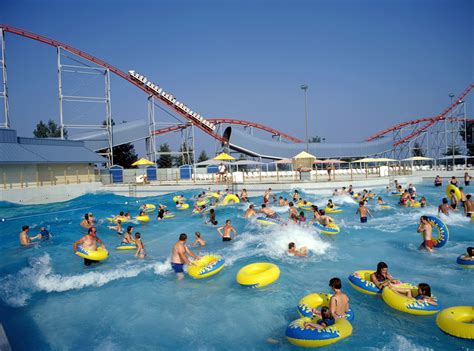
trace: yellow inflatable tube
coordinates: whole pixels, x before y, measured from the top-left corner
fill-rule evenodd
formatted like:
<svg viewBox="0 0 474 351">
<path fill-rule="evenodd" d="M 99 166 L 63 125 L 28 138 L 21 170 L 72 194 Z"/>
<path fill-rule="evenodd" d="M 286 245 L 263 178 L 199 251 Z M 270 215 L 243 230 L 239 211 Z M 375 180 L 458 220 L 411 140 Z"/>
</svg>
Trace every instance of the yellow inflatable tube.
<svg viewBox="0 0 474 351">
<path fill-rule="evenodd" d="M 141 222 L 148 222 L 150 219 L 148 215 L 142 215 L 144 216 L 139 216 L 135 217 L 135 219 Z"/>
<path fill-rule="evenodd" d="M 184 203 L 180 205 L 176 205 L 176 209 L 179 210 L 185 210 L 189 208 L 189 204 Z"/>
<path fill-rule="evenodd" d="M 216 274 L 224 268 L 224 260 L 221 256 L 217 255 L 206 255 L 197 261 L 193 261 L 193 264 L 189 266 L 188 270 L 188 274 L 195 279 L 199 279 L 208 277 Z"/>
<path fill-rule="evenodd" d="M 104 260 L 109 257 L 108 256 L 108 252 L 105 248 L 99 247 L 95 250 L 87 250 L 82 248 L 82 246 L 78 246 L 76 251 L 75 254 L 80 257 L 91 260 L 95 261 L 99 261 Z"/>
<path fill-rule="evenodd" d="M 277 265 L 270 263 L 263 262 L 261 263 L 255 263 L 245 266 L 239 270 L 236 277 L 236 281 L 241 285 L 249 287 L 258 288 L 268 285 L 274 282 L 278 279 L 280 274 L 280 270 Z"/>
<path fill-rule="evenodd" d="M 222 203 L 223 206 L 230 204 L 236 203 L 240 203 L 240 200 L 236 195 L 232 194 L 228 194 L 230 195 L 226 195 Z"/>
<path fill-rule="evenodd" d="M 456 337 L 468 339 L 474 339 L 474 306 L 455 306 L 442 310 L 438 315 L 436 319 L 436 323 L 441 330 L 446 333 Z"/>
<path fill-rule="evenodd" d="M 449 199 L 451 195 L 450 192 L 452 190 L 454 190 L 454 193 L 458 201 L 459 201 L 463 198 L 462 197 L 460 190 L 455 186 L 451 184 L 448 184 L 445 191 L 446 195 L 448 198 Z"/>
<path fill-rule="evenodd" d="M 435 314 L 440 311 L 440 306 L 430 304 L 422 300 L 418 300 L 398 293 L 393 290 L 388 288 L 384 288 L 382 292 L 382 297 L 385 303 L 394 309 L 403 312 L 416 315 L 428 315 Z M 418 294 L 418 290 L 416 287 L 412 289 L 412 295 L 415 296 Z M 432 298 L 436 301 L 435 297 Z"/>
</svg>

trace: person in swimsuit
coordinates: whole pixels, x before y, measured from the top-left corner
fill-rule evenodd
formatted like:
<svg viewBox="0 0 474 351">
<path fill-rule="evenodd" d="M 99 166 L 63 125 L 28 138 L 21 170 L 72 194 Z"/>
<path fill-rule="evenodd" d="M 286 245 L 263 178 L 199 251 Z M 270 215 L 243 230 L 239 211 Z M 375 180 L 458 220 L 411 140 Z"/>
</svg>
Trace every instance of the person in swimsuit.
<svg viewBox="0 0 474 351">
<path fill-rule="evenodd" d="M 171 266 L 177 276 L 178 281 L 184 279 L 184 272 L 183 267 L 185 263 L 189 265 L 194 264 L 189 260 L 188 256 L 193 258 L 197 260 L 201 257 L 196 255 L 185 245 L 188 236 L 184 233 L 180 234 L 178 242 L 173 246 L 171 254 Z"/>
<path fill-rule="evenodd" d="M 206 245 L 206 241 L 202 238 L 200 232 L 195 232 L 195 240 L 191 245 L 191 247 L 201 246 L 205 246 Z"/>
<path fill-rule="evenodd" d="M 116 225 L 114 226 L 108 226 L 109 229 L 116 230 L 117 234 L 119 235 L 123 235 L 122 221 L 121 220 L 117 220 Z"/>
<path fill-rule="evenodd" d="M 93 226 L 89 219 L 89 215 L 85 213 L 84 218 L 81 222 L 80 225 L 84 228 L 88 229 L 92 227 Z"/>
<path fill-rule="evenodd" d="M 334 219 L 331 217 L 326 215 L 324 210 L 319 210 L 319 213 L 320 215 L 318 220 L 320 224 L 326 227 L 328 227 L 331 222 L 334 222 Z"/>
<path fill-rule="evenodd" d="M 210 223 L 213 225 L 217 225 L 218 223 L 216 219 L 215 211 L 214 209 L 210 209 L 209 214 L 209 219 L 205 221 L 205 224 Z"/>
<path fill-rule="evenodd" d="M 474 203 L 472 200 L 472 196 L 471 194 L 467 194 L 466 196 L 466 200 L 464 204 L 464 211 L 466 216 L 468 217 L 472 217 L 474 213 Z"/>
<path fill-rule="evenodd" d="M 135 235 L 135 239 L 134 241 L 137 247 L 137 251 L 135 252 L 135 256 L 141 259 L 144 259 L 146 255 L 144 245 L 141 239 L 141 235 L 138 231 Z"/>
<path fill-rule="evenodd" d="M 434 244 L 432 238 L 432 227 L 428 220 L 428 216 L 421 216 L 420 218 L 420 222 L 418 227 L 417 232 L 422 234 L 424 242 L 420 245 L 419 250 L 425 249 L 429 252 L 432 252 L 433 246 Z"/>
<path fill-rule="evenodd" d="M 312 204 L 311 209 L 313 213 L 313 218 L 310 222 L 309 224 L 312 224 L 316 222 L 319 222 L 321 216 L 319 212 L 318 206 Z"/>
<path fill-rule="evenodd" d="M 463 255 L 462 258 L 464 260 L 474 260 L 474 247 L 467 247 L 466 252 L 467 250 L 467 254 Z"/>
<path fill-rule="evenodd" d="M 33 240 L 41 239 L 41 234 L 39 234 L 33 237 L 29 237 L 28 234 L 29 230 L 29 226 L 27 225 L 23 225 L 22 228 L 22 230 L 19 235 L 20 245 L 23 246 L 27 246 L 31 245 Z"/>
<path fill-rule="evenodd" d="M 448 204 L 448 200 L 447 198 L 443 198 L 442 201 L 442 205 L 441 203 L 438 207 L 438 216 L 441 213 L 448 216 L 449 214 L 450 206 Z"/>
<path fill-rule="evenodd" d="M 267 192 L 266 190 L 263 196 L 263 202 L 264 204 L 268 204 L 269 203 L 270 195 L 272 189 L 270 188 L 268 188 Z"/>
<path fill-rule="evenodd" d="M 463 187 L 459 187 L 459 190 L 461 195 L 461 199 L 459 201 L 461 205 L 462 208 L 464 209 L 465 206 L 464 205 L 467 199 L 466 200 L 466 195 L 464 191 L 464 188 Z"/>
<path fill-rule="evenodd" d="M 349 299 L 347 295 L 341 291 L 342 285 L 341 280 L 336 277 L 330 279 L 329 284 L 334 293 L 330 299 L 329 306 L 332 316 L 336 319 L 342 318 L 346 318 L 346 315 L 349 310 Z"/>
<path fill-rule="evenodd" d="M 298 249 L 296 247 L 294 242 L 290 242 L 288 245 L 288 255 L 291 256 L 302 257 L 306 257 L 308 254 L 307 247 L 305 246 Z"/>
<path fill-rule="evenodd" d="M 49 240 L 52 236 L 50 232 L 44 227 L 41 227 L 39 233 L 41 241 L 45 241 Z"/>
<path fill-rule="evenodd" d="M 86 235 L 78 240 L 73 244 L 73 251 L 76 252 L 79 245 L 85 250 L 96 251 L 97 249 L 97 244 L 101 244 L 99 245 L 105 250 L 105 246 L 102 240 L 98 237 L 96 233 L 97 231 L 95 227 L 91 227 Z M 88 266 L 92 263 L 98 262 L 96 261 L 85 258 L 84 259 L 84 263 L 87 267 Z"/>
<path fill-rule="evenodd" d="M 325 206 L 331 209 L 333 209 L 335 206 L 332 200 L 333 199 L 329 199 L 327 205 Z"/>
<path fill-rule="evenodd" d="M 260 212 L 266 215 L 266 217 L 271 218 L 277 218 L 278 216 L 275 211 L 270 208 L 265 205 L 267 204 L 262 204 L 259 212 Z"/>
<path fill-rule="evenodd" d="M 464 175 L 464 184 L 465 186 L 469 186 L 470 184 L 470 178 L 471 178 L 469 174 L 467 173 L 469 172 L 465 172 Z"/>
<path fill-rule="evenodd" d="M 232 232 L 234 240 L 236 236 L 236 230 L 231 225 L 231 221 L 230 219 L 226 220 L 226 221 L 224 226 L 218 228 L 217 230 L 221 237 L 223 242 L 231 241 L 232 240 L 231 235 Z"/>
<path fill-rule="evenodd" d="M 353 196 L 354 194 L 353 188 L 352 185 L 349 185 L 347 192 L 349 195 Z"/>
<path fill-rule="evenodd" d="M 284 206 L 284 200 L 282 196 L 280 196 L 278 200 L 278 206 Z"/>
<path fill-rule="evenodd" d="M 397 292 L 410 298 L 415 298 L 416 300 L 420 300 L 428 303 L 429 304 L 436 306 L 438 305 L 436 301 L 431 295 L 431 289 L 429 284 L 424 283 L 420 283 L 419 285 L 418 283 L 418 292 L 416 296 L 413 296 L 412 290 L 408 288 L 398 289 L 392 289 Z"/>
<path fill-rule="evenodd" d="M 299 201 L 300 197 L 299 192 L 296 190 L 295 190 L 292 196 L 293 200 L 293 202 L 295 202 Z"/>
<path fill-rule="evenodd" d="M 435 178 L 434 182 L 434 186 L 437 187 L 442 186 L 442 180 L 440 176 L 438 174 Z"/>
<path fill-rule="evenodd" d="M 393 278 L 388 272 L 388 267 L 386 263 L 384 262 L 380 262 L 377 264 L 377 268 L 376 272 L 372 273 L 370 277 L 371 282 L 375 284 L 378 289 L 382 289 L 387 286 L 397 283 L 398 281 Z"/>
<path fill-rule="evenodd" d="M 380 195 L 377 200 L 377 205 L 385 205 L 385 202 L 384 202 L 382 197 Z"/>
<path fill-rule="evenodd" d="M 316 311 L 316 312 L 312 312 L 316 315 L 321 317 L 322 318 L 318 319 L 316 323 L 308 322 L 304 322 L 304 326 L 305 328 L 309 327 L 317 329 L 323 329 L 330 326 L 334 325 L 335 321 L 334 317 L 331 314 L 331 312 L 329 308 L 325 306 L 323 306 L 320 312 Z"/>
<path fill-rule="evenodd" d="M 366 223 L 367 221 L 367 215 L 370 215 L 373 219 L 373 217 L 370 211 L 366 206 L 365 208 L 365 203 L 364 201 L 360 201 L 359 204 L 359 206 L 356 212 L 356 214 L 360 214 L 360 222 L 362 223 Z"/>
<path fill-rule="evenodd" d="M 244 218 L 251 218 L 251 217 L 256 215 L 256 213 L 254 209 L 254 205 L 252 204 L 250 204 L 244 215 Z"/>
<path fill-rule="evenodd" d="M 304 222 L 306 222 L 305 214 L 304 211 L 300 211 L 298 219 L 298 221 L 300 224 Z"/>
<path fill-rule="evenodd" d="M 242 189 L 240 196 L 241 201 L 244 202 L 248 202 L 248 198 L 247 191 L 244 187 L 244 189 Z"/>
<path fill-rule="evenodd" d="M 298 221 L 298 213 L 295 207 L 294 206 L 293 202 L 290 202 L 289 205 L 289 219 L 295 223 Z"/>
<path fill-rule="evenodd" d="M 134 244 L 133 235 L 132 237 L 133 229 L 134 229 L 133 226 L 128 226 L 126 232 L 123 237 L 121 243 L 122 244 Z"/>
<path fill-rule="evenodd" d="M 425 197 L 421 197 L 420 202 L 420 207 L 422 208 L 426 207 L 427 203 L 427 201 Z"/>
<path fill-rule="evenodd" d="M 450 192 L 450 199 L 451 203 L 450 205 L 453 211 L 454 209 L 454 212 L 457 208 L 458 200 L 455 193 L 454 189 L 451 189 Z"/>
<path fill-rule="evenodd" d="M 457 187 L 458 185 L 458 181 L 455 176 L 452 176 L 452 177 L 449 183 Z"/>
</svg>

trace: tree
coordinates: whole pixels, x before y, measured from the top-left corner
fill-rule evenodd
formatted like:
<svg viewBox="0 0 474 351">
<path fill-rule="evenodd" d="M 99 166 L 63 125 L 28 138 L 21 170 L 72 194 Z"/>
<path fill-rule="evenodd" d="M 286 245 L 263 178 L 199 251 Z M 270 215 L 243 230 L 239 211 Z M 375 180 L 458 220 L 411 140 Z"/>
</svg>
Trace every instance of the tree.
<svg viewBox="0 0 474 351">
<path fill-rule="evenodd" d="M 129 143 L 117 146 L 113 147 L 113 160 L 115 165 L 119 165 L 125 168 L 136 168 L 136 166 L 130 166 L 138 160 L 138 156 L 135 151 L 133 144 Z"/>
<path fill-rule="evenodd" d="M 49 119 L 46 125 L 41 119 L 40 122 L 36 125 L 36 129 L 32 132 L 36 138 L 57 138 L 61 137 L 61 133 L 60 129 L 56 123 L 51 119 Z M 68 138 L 67 137 L 68 134 L 66 129 L 64 129 L 64 138 Z"/>
<path fill-rule="evenodd" d="M 452 145 L 448 147 L 446 152 L 442 154 L 445 156 L 452 156 L 461 155 L 460 149 L 459 146 L 455 145 Z"/>
<path fill-rule="evenodd" d="M 193 164 L 194 160 L 193 155 L 193 150 L 185 143 L 183 143 L 180 148 L 179 151 L 180 155 L 176 157 L 175 158 L 175 165 L 179 167 L 180 166 L 187 164 Z"/>
<path fill-rule="evenodd" d="M 425 157 L 424 152 L 422 148 L 418 142 L 415 142 L 413 146 L 412 152 L 412 156 L 417 157 Z"/>
<path fill-rule="evenodd" d="M 198 163 L 200 162 L 207 161 L 209 159 L 205 151 L 206 150 L 202 150 L 198 158 Z"/>
<path fill-rule="evenodd" d="M 464 142 L 466 142 L 467 149 L 469 157 L 470 156 L 474 156 L 474 142 L 473 138 L 474 132 L 474 122 L 470 121 L 469 120 L 466 124 L 466 131 L 464 131 L 464 128 L 460 128 L 459 132 Z M 466 141 L 466 137 L 467 135 L 467 139 Z"/>
<path fill-rule="evenodd" d="M 168 144 L 164 143 L 159 146 L 159 150 L 158 153 L 163 153 L 165 154 L 160 154 L 160 158 L 158 159 L 157 164 L 159 168 L 168 168 L 172 167 L 172 158 L 170 154 L 171 150 Z"/>
</svg>

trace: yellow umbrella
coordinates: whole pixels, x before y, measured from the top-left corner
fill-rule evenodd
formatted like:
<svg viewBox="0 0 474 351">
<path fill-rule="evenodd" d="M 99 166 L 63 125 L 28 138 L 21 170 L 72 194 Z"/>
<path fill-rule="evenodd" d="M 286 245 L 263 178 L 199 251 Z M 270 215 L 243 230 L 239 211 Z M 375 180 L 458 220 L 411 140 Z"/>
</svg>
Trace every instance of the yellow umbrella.
<svg viewBox="0 0 474 351">
<path fill-rule="evenodd" d="M 222 161 L 232 161 L 236 160 L 235 158 L 230 155 L 229 155 L 226 153 L 222 153 L 217 156 L 213 158 L 213 160 Z"/>
<path fill-rule="evenodd" d="M 141 158 L 141 159 L 133 163 L 131 166 L 142 166 L 155 165 L 155 163 L 144 158 Z"/>
</svg>

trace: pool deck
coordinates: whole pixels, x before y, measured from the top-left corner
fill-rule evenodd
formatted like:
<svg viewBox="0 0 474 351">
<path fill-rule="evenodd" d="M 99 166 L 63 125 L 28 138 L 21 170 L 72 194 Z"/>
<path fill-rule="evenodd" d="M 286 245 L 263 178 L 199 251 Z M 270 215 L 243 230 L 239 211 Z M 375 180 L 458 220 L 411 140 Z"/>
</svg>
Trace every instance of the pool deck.
<svg viewBox="0 0 474 351">
<path fill-rule="evenodd" d="M 223 191 L 228 188 L 235 193 L 240 192 L 243 188 L 247 189 L 249 196 L 261 195 L 266 190 L 271 187 L 274 192 L 289 191 L 296 189 L 303 189 L 309 192 L 317 192 L 321 194 L 331 194 L 335 188 L 348 187 L 351 183 L 355 191 L 360 191 L 365 188 L 380 188 L 389 185 L 395 178 L 402 184 L 412 183 L 416 184 L 426 180 L 433 180 L 435 176 L 439 174 L 445 180 L 454 175 L 462 182 L 464 171 L 417 171 L 410 175 L 388 176 L 383 177 L 373 176 L 366 178 L 351 179 L 347 177 L 339 177 L 334 181 L 321 180 L 317 182 L 309 181 L 288 181 L 284 182 L 270 179 L 262 179 L 263 182 L 219 184 L 207 182 L 174 181 L 143 185 L 129 184 L 116 184 L 104 185 L 98 182 L 90 183 L 7 189 L 0 189 L 0 200 L 24 205 L 39 204 L 68 201 L 80 196 L 90 193 L 101 193 L 105 192 L 130 197 L 141 197 L 165 195 L 171 193 L 196 189 L 210 189 Z"/>
</svg>

